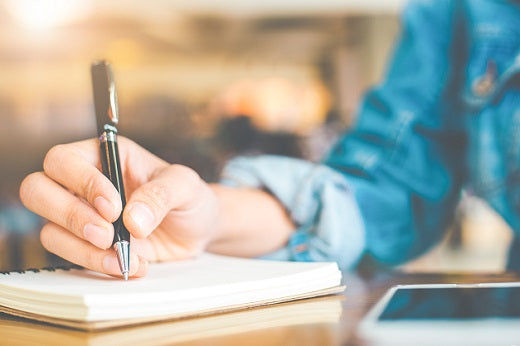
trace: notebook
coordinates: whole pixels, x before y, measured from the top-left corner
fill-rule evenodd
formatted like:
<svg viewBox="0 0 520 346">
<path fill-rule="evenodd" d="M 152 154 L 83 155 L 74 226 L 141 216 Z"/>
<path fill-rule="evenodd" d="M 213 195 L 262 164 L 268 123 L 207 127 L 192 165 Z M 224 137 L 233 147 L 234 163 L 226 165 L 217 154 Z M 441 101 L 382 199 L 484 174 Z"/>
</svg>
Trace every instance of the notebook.
<svg viewBox="0 0 520 346">
<path fill-rule="evenodd" d="M 228 257 L 210 254 L 204 254 L 195 259 L 183 261 L 151 264 L 147 277 L 126 281 L 83 269 L 76 268 L 67 270 L 13 272 L 0 275 L 0 312 L 83 330 L 94 330 L 168 319 L 177 319 L 235 310 L 342 292 L 341 274 L 335 262 L 288 262 Z"/>
</svg>

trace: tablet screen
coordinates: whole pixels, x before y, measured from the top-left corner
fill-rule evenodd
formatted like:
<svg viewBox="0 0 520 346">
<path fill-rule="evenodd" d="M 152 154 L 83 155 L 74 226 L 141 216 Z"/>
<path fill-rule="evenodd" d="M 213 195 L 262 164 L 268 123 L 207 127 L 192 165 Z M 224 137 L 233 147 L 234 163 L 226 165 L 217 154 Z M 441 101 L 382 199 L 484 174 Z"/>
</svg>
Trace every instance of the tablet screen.
<svg viewBox="0 0 520 346">
<path fill-rule="evenodd" d="M 377 320 L 384 321 L 433 319 L 446 320 L 454 319 L 465 320 L 489 318 L 520 318 L 520 287 L 444 287 L 436 288 L 397 289 Z"/>
</svg>

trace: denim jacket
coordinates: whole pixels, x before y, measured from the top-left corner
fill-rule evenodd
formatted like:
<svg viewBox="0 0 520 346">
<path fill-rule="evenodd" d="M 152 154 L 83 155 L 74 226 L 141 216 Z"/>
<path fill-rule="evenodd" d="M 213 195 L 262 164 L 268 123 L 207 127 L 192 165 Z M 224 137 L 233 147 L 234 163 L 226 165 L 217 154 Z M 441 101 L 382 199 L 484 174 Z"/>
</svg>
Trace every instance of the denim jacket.
<svg viewBox="0 0 520 346">
<path fill-rule="evenodd" d="M 353 267 L 363 254 L 367 254 L 384 263 L 397 264 L 421 254 L 440 239 L 452 218 L 463 188 L 487 201 L 508 223 L 515 232 L 520 232 L 520 2 L 511 0 L 422 0 L 409 3 L 402 15 L 402 32 L 384 80 L 366 94 L 359 110 L 356 123 L 338 142 L 320 164 L 278 157 L 239 158 L 231 162 L 224 171 L 223 182 L 230 184 L 262 187 L 278 198 L 287 209 L 298 227 L 285 248 L 265 257 L 293 260 L 334 260 L 343 268 Z M 510 265 L 520 268 L 520 262 L 511 257 Z"/>
</svg>

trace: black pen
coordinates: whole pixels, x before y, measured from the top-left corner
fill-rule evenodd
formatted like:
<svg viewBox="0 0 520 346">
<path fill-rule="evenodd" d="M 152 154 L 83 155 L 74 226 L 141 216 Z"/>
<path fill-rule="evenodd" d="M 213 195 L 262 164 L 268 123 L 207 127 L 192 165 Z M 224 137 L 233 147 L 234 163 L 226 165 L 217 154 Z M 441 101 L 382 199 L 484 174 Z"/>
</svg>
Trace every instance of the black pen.
<svg viewBox="0 0 520 346">
<path fill-rule="evenodd" d="M 109 63 L 105 61 L 98 61 L 91 64 L 91 69 L 94 101 L 98 133 L 100 145 L 100 154 L 103 173 L 109 178 L 120 194 L 122 203 L 122 208 L 124 209 L 126 202 L 117 142 L 117 131 L 116 126 L 119 119 L 116 90 L 112 72 Z M 125 280 L 127 280 L 130 266 L 130 234 L 124 225 L 121 214 L 118 219 L 113 223 L 114 231 L 113 247 L 116 252 L 121 272 Z"/>
</svg>

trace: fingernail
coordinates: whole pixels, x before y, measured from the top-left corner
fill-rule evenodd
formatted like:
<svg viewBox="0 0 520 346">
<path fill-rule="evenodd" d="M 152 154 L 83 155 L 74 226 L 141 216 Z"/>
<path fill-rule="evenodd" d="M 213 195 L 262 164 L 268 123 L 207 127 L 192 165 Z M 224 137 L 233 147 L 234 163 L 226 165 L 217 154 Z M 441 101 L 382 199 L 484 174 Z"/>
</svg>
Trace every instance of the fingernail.
<svg viewBox="0 0 520 346">
<path fill-rule="evenodd" d="M 144 204 L 139 202 L 137 202 L 132 204 L 129 211 L 129 215 L 132 219 L 134 223 L 138 226 L 141 231 L 147 231 L 151 229 L 153 225 L 154 216 L 150 209 Z"/>
<path fill-rule="evenodd" d="M 96 246 L 103 249 L 110 247 L 110 242 L 111 242 L 108 238 L 108 231 L 103 228 L 93 224 L 85 225 L 83 230 L 84 238 L 91 243 Z"/>
<path fill-rule="evenodd" d="M 102 216 L 110 221 L 116 216 L 114 216 L 115 212 L 115 208 L 112 203 L 111 203 L 103 197 L 99 196 L 95 198 L 94 202 L 94 206 L 96 209 Z"/>
</svg>

